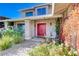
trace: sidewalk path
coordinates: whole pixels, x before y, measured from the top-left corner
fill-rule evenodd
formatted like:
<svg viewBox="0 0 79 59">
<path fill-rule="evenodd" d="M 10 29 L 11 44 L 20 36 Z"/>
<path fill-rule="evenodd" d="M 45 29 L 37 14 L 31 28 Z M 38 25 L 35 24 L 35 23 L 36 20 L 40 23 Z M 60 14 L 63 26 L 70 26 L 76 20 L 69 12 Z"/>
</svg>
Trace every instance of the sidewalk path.
<svg viewBox="0 0 79 59">
<path fill-rule="evenodd" d="M 27 40 L 19 44 L 15 45 L 12 47 L 4 51 L 0 52 L 0 56 L 28 56 L 27 51 L 38 44 L 39 44 L 39 41 Z"/>
</svg>

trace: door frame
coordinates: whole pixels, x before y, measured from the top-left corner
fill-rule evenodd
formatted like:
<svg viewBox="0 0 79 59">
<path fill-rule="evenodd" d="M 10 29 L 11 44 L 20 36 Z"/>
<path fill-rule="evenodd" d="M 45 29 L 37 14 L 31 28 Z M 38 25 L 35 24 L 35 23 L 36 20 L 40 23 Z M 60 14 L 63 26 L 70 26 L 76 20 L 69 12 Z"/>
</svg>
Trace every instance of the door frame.
<svg viewBox="0 0 79 59">
<path fill-rule="evenodd" d="M 44 36 L 46 36 L 46 23 L 45 22 L 43 23 L 37 23 L 36 26 L 36 31 L 37 29 L 36 33 L 37 31 L 37 36 L 39 36 L 38 33 L 38 25 L 45 24 L 45 32 Z"/>
</svg>

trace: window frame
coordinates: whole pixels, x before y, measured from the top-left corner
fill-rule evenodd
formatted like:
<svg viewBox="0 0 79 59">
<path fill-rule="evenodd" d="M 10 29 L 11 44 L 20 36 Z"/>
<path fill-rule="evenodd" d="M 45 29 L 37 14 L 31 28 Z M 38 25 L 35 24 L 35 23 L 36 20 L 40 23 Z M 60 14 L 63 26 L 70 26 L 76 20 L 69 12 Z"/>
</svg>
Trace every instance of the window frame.
<svg viewBox="0 0 79 59">
<path fill-rule="evenodd" d="M 31 16 L 26 16 L 26 14 L 32 12 L 33 14 L 32 16 L 35 16 L 34 15 L 34 12 L 32 11 L 28 11 L 30 12 L 25 12 L 25 17 L 31 17 Z"/>
<path fill-rule="evenodd" d="M 46 14 L 43 15 L 47 15 L 48 13 L 48 6 L 43 6 L 35 8 L 35 15 L 38 16 L 42 16 L 37 14 L 38 11 L 36 11 L 40 8 L 46 8 Z"/>
<path fill-rule="evenodd" d="M 18 25 L 21 25 L 22 28 L 23 25 L 24 28 L 21 29 L 22 32 L 22 29 L 24 34 L 25 30 L 25 24 L 24 22 L 19 22 L 21 23 L 17 23 L 16 26 L 17 29 L 20 29 Z"/>
</svg>

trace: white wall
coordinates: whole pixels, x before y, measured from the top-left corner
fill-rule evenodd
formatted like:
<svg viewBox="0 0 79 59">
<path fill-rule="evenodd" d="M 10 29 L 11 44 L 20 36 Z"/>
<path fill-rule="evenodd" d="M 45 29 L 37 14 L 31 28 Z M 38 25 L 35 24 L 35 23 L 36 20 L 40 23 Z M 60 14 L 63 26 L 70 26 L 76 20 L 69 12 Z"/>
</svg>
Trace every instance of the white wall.
<svg viewBox="0 0 79 59">
<path fill-rule="evenodd" d="M 25 38 L 26 40 L 31 39 L 31 33 L 30 22 L 29 20 L 25 20 Z"/>
<path fill-rule="evenodd" d="M 55 19 L 50 19 L 46 20 L 35 20 L 37 21 L 33 20 L 25 20 L 24 24 L 25 22 L 25 39 L 28 40 L 26 39 L 31 39 L 32 37 L 37 36 L 37 24 L 40 23 L 46 23 L 46 36 L 51 36 L 52 33 L 52 37 L 55 38 L 56 37 L 55 24 Z M 19 21 L 17 24 L 20 23 Z M 52 25 L 49 24 L 52 23 Z"/>
<path fill-rule="evenodd" d="M 22 17 L 27 17 L 25 16 L 26 12 L 33 12 L 34 16 L 37 16 L 37 9 L 40 8 L 44 8 L 42 7 L 46 8 L 46 13 L 48 14 L 52 14 L 53 16 L 54 10 L 54 3 L 50 4 L 52 5 L 45 5 L 36 7 L 32 9 L 27 10 L 27 8 L 25 11 L 21 12 Z"/>
<path fill-rule="evenodd" d="M 8 22 L 6 20 L 4 23 L 4 28 L 7 29 L 8 29 Z"/>
<path fill-rule="evenodd" d="M 35 35 L 35 21 L 31 21 L 30 24 L 30 30 L 31 28 L 30 33 L 31 33 L 31 37 L 34 37 Z"/>
<path fill-rule="evenodd" d="M 55 38 L 56 36 L 56 34 L 55 27 L 56 29 L 55 24 L 55 19 L 49 19 L 47 20 L 40 20 L 36 21 L 36 34 L 35 34 L 37 37 L 37 24 L 40 23 L 46 23 L 46 36 L 51 36 L 52 33 L 52 37 Z M 50 24 L 50 23 L 52 23 L 51 27 Z"/>
</svg>

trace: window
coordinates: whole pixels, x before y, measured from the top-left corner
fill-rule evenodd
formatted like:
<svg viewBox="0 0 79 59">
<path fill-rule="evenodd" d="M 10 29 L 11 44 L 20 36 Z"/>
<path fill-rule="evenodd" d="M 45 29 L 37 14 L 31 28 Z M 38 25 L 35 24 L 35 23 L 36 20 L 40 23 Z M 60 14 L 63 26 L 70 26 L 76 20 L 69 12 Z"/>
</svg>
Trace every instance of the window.
<svg viewBox="0 0 79 59">
<path fill-rule="evenodd" d="M 26 16 L 33 16 L 33 12 L 28 12 L 27 11 Z"/>
<path fill-rule="evenodd" d="M 17 30 L 23 33 L 24 33 L 25 28 L 25 24 L 17 24 Z"/>
<path fill-rule="evenodd" d="M 37 9 L 37 15 L 45 15 L 46 13 L 46 8 L 41 8 Z"/>
<path fill-rule="evenodd" d="M 3 28 L 4 27 L 4 23 L 2 22 L 0 22 L 0 28 Z"/>
</svg>

